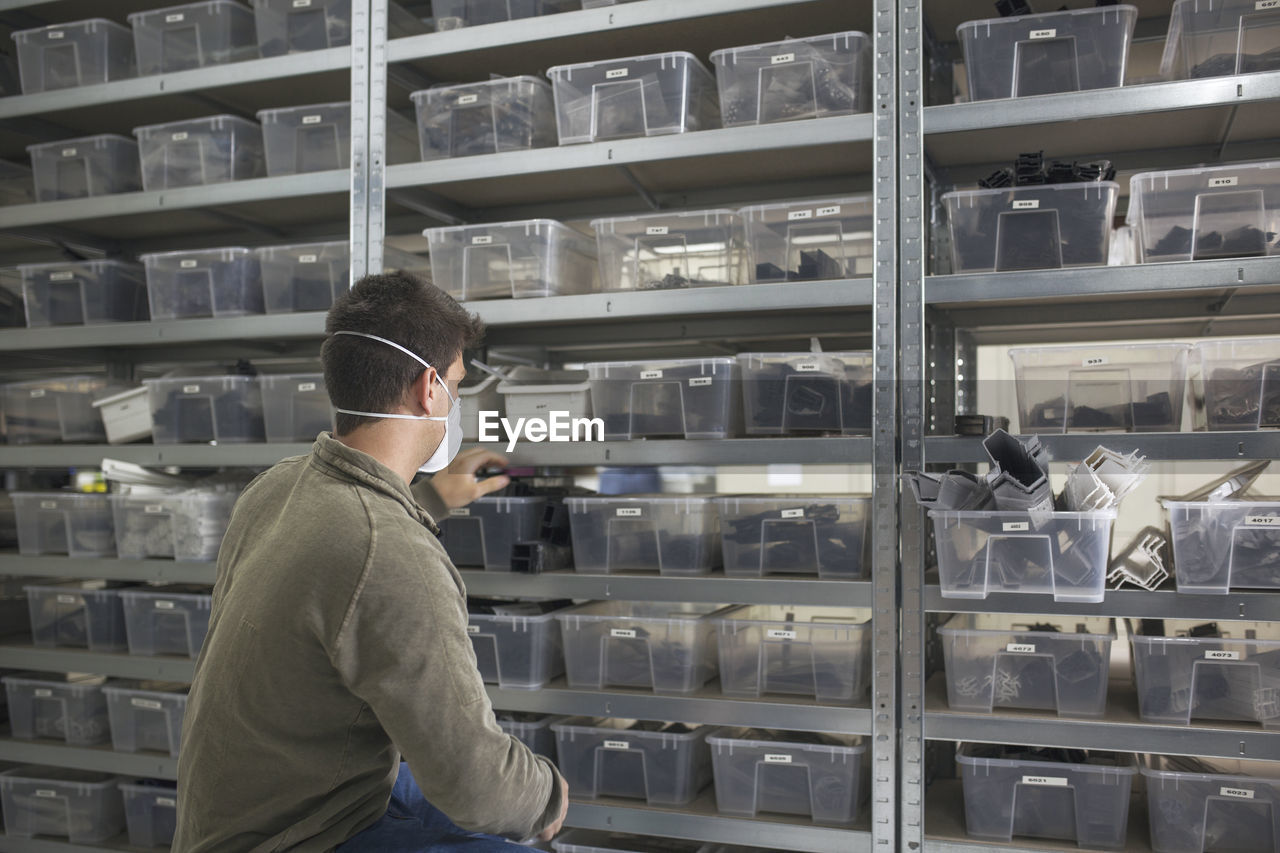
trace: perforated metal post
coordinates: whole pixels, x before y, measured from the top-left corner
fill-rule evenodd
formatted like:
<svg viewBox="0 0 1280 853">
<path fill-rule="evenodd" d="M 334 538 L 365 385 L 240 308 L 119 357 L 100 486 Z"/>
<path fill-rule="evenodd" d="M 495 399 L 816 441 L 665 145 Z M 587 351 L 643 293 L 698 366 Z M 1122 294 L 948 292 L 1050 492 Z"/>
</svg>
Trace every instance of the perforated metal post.
<svg viewBox="0 0 1280 853">
<path fill-rule="evenodd" d="M 385 221 L 385 191 L 387 76 L 386 50 L 388 11 L 387 0 L 356 0 L 352 5 L 351 136 L 351 282 L 366 274 L 381 272 Z"/>
</svg>

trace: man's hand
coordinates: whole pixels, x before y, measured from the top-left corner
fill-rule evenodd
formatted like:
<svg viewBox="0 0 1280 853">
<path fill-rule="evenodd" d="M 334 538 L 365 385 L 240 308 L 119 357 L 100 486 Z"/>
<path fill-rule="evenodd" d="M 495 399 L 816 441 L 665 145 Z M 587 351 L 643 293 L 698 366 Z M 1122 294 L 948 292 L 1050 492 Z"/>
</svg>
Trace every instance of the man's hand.
<svg viewBox="0 0 1280 853">
<path fill-rule="evenodd" d="M 508 459 L 484 448 L 471 448 L 460 453 L 448 467 L 434 476 L 431 481 L 431 485 L 451 510 L 466 506 L 478 498 L 501 489 L 509 484 L 510 478 L 502 474 L 482 480 L 477 480 L 476 471 L 486 467 L 505 467 Z"/>
<path fill-rule="evenodd" d="M 567 783 L 562 777 L 559 777 L 559 781 L 561 793 L 561 807 L 560 814 L 557 820 L 541 832 L 538 836 L 541 841 L 551 842 L 560 831 L 567 815 L 567 811 L 569 804 L 569 791 Z"/>
</svg>

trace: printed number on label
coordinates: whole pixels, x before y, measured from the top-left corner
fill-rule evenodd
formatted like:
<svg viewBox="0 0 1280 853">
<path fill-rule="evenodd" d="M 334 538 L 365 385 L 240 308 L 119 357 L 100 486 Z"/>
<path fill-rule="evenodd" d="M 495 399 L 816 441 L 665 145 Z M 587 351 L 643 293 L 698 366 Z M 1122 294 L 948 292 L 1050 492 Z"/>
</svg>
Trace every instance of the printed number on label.
<svg viewBox="0 0 1280 853">
<path fill-rule="evenodd" d="M 322 121 L 322 115 L 309 115 L 302 117 L 301 122 L 302 125 L 308 125 L 317 124 Z"/>
<path fill-rule="evenodd" d="M 612 740 L 605 740 L 603 743 L 603 747 L 607 749 L 629 749 L 629 742 Z"/>
<path fill-rule="evenodd" d="M 813 218 L 813 211 L 807 209 L 805 210 L 800 210 L 790 211 L 787 217 L 789 221 L 802 220 Z"/>
<path fill-rule="evenodd" d="M 835 205 L 831 206 L 823 207 L 817 209 L 816 216 L 820 217 L 840 214 L 842 209 L 840 205 Z"/>
<path fill-rule="evenodd" d="M 152 710 L 160 710 L 162 707 L 162 702 L 140 698 L 131 698 L 131 705 L 135 707 Z"/>
<path fill-rule="evenodd" d="M 469 508 L 454 508 L 449 511 L 449 516 L 460 517 L 464 517 L 469 516 L 470 513 Z"/>
<path fill-rule="evenodd" d="M 651 236 L 661 236 L 669 234 L 669 226 L 646 226 L 646 235 Z"/>
<path fill-rule="evenodd" d="M 616 509 L 615 513 L 617 517 L 640 517 L 642 514 L 642 508 L 638 507 L 620 507 Z"/>
<path fill-rule="evenodd" d="M 298 256 L 298 263 L 303 264 L 312 264 L 318 262 L 318 256 L 314 254 L 306 254 Z"/>
<path fill-rule="evenodd" d="M 1264 10 L 1280 9 L 1280 0 L 1258 0 L 1255 4 L 1255 10 L 1259 11 Z"/>
<path fill-rule="evenodd" d="M 465 94 L 467 95 L 462 95 L 457 98 L 456 104 L 461 105 L 469 105 L 477 102 L 479 97 L 477 94 Z"/>
<path fill-rule="evenodd" d="M 1032 30 L 1029 35 L 1029 39 L 1043 39 L 1056 37 L 1056 29 L 1052 28 L 1046 29 Z"/>
<path fill-rule="evenodd" d="M 713 377 L 691 377 L 688 381 L 688 385 L 691 387 L 703 387 L 712 385 L 713 381 Z"/>
<path fill-rule="evenodd" d="M 1016 210 L 1037 209 L 1039 208 L 1039 200 L 1036 199 L 1022 200 L 1016 200 L 1012 202 L 1012 209 Z"/>
<path fill-rule="evenodd" d="M 1081 361 L 1081 367 L 1103 366 L 1109 364 L 1109 359 L 1104 356 L 1098 356 L 1094 357 L 1086 358 Z"/>
<path fill-rule="evenodd" d="M 1234 176 L 1229 177 L 1215 177 L 1210 179 L 1208 183 L 1208 187 L 1223 187 L 1236 186 L 1238 182 L 1238 178 Z"/>
<path fill-rule="evenodd" d="M 1029 531 L 1029 522 L 1004 522 L 1002 525 L 1002 532 L 1025 532 Z"/>
<path fill-rule="evenodd" d="M 1033 644 L 1025 644 L 1011 643 L 1006 645 L 1006 651 L 1010 653 L 1035 653 L 1037 647 Z"/>
<path fill-rule="evenodd" d="M 144 514 L 159 514 L 164 512 L 164 508 L 163 505 L 146 505 L 144 508 Z"/>
<path fill-rule="evenodd" d="M 293 0 L 292 5 L 293 8 L 305 8 L 310 6 L 313 0 Z"/>
<path fill-rule="evenodd" d="M 788 63 L 795 61 L 795 53 L 786 53 L 771 56 L 771 65 L 774 65 Z"/>
<path fill-rule="evenodd" d="M 796 631 L 777 629 L 768 629 L 766 632 L 766 639 L 772 639 L 793 640 L 797 638 Z"/>
<path fill-rule="evenodd" d="M 804 508 L 794 508 L 792 509 L 784 509 L 780 511 L 780 517 L 785 519 L 788 518 L 803 518 L 805 513 Z"/>
<path fill-rule="evenodd" d="M 166 600 L 159 600 L 154 603 L 154 609 L 165 610 L 171 610 L 175 609 L 175 602 Z"/>
<path fill-rule="evenodd" d="M 72 595 L 58 595 L 56 597 L 58 604 L 79 604 L 79 598 Z"/>
<path fill-rule="evenodd" d="M 297 392 L 308 392 L 315 391 L 317 387 L 316 382 L 305 382 L 299 384 L 297 388 Z"/>
<path fill-rule="evenodd" d="M 197 267 L 198 261 L 194 259 L 184 259 L 179 262 L 180 268 L 185 269 L 189 269 Z"/>
<path fill-rule="evenodd" d="M 56 791 L 47 789 L 38 789 L 34 791 L 34 796 L 41 798 L 56 798 L 58 795 Z"/>
<path fill-rule="evenodd" d="M 615 628 L 610 630 L 610 636 L 614 638 L 636 638 L 636 631 L 633 629 L 619 629 Z"/>
<path fill-rule="evenodd" d="M 33 691 L 33 695 L 38 698 L 44 698 L 52 696 L 52 690 L 45 688 L 38 688 Z"/>
<path fill-rule="evenodd" d="M 618 69 L 613 69 L 606 71 L 605 79 L 614 79 L 627 77 L 630 69 L 624 68 L 620 68 Z"/>
<path fill-rule="evenodd" d="M 187 140 L 189 136 L 188 132 L 183 131 L 181 132 L 177 132 L 172 134 L 171 139 L 173 141 L 183 141 Z"/>
<path fill-rule="evenodd" d="M 471 241 L 472 245 L 484 245 L 491 244 L 493 240 L 492 235 L 478 235 L 472 237 Z"/>
<path fill-rule="evenodd" d="M 76 156 L 78 152 L 78 148 L 67 148 L 61 150 L 61 157 L 71 157 Z"/>
<path fill-rule="evenodd" d="M 788 754 L 765 754 L 764 758 L 765 763 L 778 764 L 788 764 L 792 763 L 792 756 Z"/>
<path fill-rule="evenodd" d="M 182 22 L 186 16 L 180 12 L 175 14 L 169 14 L 165 16 L 165 23 L 173 23 Z"/>
<path fill-rule="evenodd" d="M 184 385 L 182 388 L 182 393 L 186 394 L 190 394 L 199 393 L 201 386 L 197 384 L 192 384 L 190 385 Z"/>
<path fill-rule="evenodd" d="M 467 632 L 470 634 L 475 634 L 480 632 L 480 625 L 467 625 Z"/>
<path fill-rule="evenodd" d="M 165 807 L 176 807 L 176 801 L 174 798 L 166 797 L 157 797 L 155 800 L 155 805 Z M 298 0 L 294 1 L 298 3 Z M 309 3 L 309 0 L 305 1 Z"/>
<path fill-rule="evenodd" d="M 52 31 L 47 33 L 47 38 L 50 40 L 59 40 L 65 38 L 65 33 L 61 31 Z"/>
<path fill-rule="evenodd" d="M 799 372 L 818 372 L 821 366 L 817 363 L 809 362 L 811 363 L 802 363 L 795 365 L 795 369 Z"/>
<path fill-rule="evenodd" d="M 1245 524 L 1249 526 L 1280 526 L 1280 516 L 1267 516 L 1251 515 L 1246 517 Z"/>
<path fill-rule="evenodd" d="M 58 272 L 54 272 L 49 275 L 49 281 L 63 281 L 72 280 L 74 277 L 74 273 L 69 271 L 62 271 Z"/>
<path fill-rule="evenodd" d="M 1220 796 L 1227 797 L 1245 799 L 1253 799 L 1255 795 L 1253 790 L 1222 787 L 1220 790 Z"/>
<path fill-rule="evenodd" d="M 54 510 L 58 509 L 58 505 L 56 501 L 47 500 L 45 501 L 41 501 L 41 509 Z"/>
<path fill-rule="evenodd" d="M 660 369 L 654 369 L 650 370 L 642 370 L 640 373 L 640 379 L 644 380 L 653 379 L 659 379 L 663 377 L 663 371 Z"/>
<path fill-rule="evenodd" d="M 33 389 L 30 393 L 30 398 L 36 399 L 44 397 L 47 393 L 47 389 Z"/>
<path fill-rule="evenodd" d="M 1240 659 L 1240 653 L 1235 651 L 1210 650 L 1205 652 L 1204 658 L 1208 660 L 1229 660 L 1234 661 Z"/>
<path fill-rule="evenodd" d="M 1022 776 L 1022 784 L 1029 785 L 1052 786 L 1059 786 L 1064 787 L 1068 785 L 1068 779 L 1063 777 Z"/>
</svg>

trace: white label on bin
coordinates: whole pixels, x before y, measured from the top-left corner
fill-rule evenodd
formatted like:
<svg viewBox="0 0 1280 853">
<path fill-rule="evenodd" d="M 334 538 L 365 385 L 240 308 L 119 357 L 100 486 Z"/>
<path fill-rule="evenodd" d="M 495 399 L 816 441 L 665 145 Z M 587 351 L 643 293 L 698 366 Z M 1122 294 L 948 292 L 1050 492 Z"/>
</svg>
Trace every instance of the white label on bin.
<svg viewBox="0 0 1280 853">
<path fill-rule="evenodd" d="M 479 235 L 471 237 L 471 245 L 486 245 L 491 244 L 493 239 L 491 235 Z"/>
<path fill-rule="evenodd" d="M 49 281 L 64 281 L 74 279 L 74 273 L 70 271 L 61 271 L 59 272 L 54 272 L 49 275 Z"/>
<path fill-rule="evenodd" d="M 182 393 L 186 394 L 190 394 L 199 393 L 200 389 L 200 385 L 196 384 L 191 384 L 182 386 Z"/>
<path fill-rule="evenodd" d="M 319 124 L 322 120 L 322 116 L 318 114 L 301 117 L 301 125 L 306 125 Z"/>
<path fill-rule="evenodd" d="M 175 609 L 175 602 L 167 600 L 158 600 L 154 602 L 154 608 L 160 610 L 171 610 Z"/>
<path fill-rule="evenodd" d="M 615 628 L 610 630 L 610 636 L 614 638 L 623 638 L 632 639 L 636 638 L 636 629 L 619 629 Z"/>
<path fill-rule="evenodd" d="M 467 625 L 467 633 L 472 634 L 478 634 L 480 631 L 480 625 Z"/>
<path fill-rule="evenodd" d="M 1235 651 L 1209 650 L 1204 653 L 1205 660 L 1225 660 L 1234 661 L 1240 659 L 1240 653 Z"/>
<path fill-rule="evenodd" d="M 806 363 L 802 363 L 795 365 L 796 372 L 818 372 L 821 366 L 815 362 L 808 362 Z"/>
<path fill-rule="evenodd" d="M 183 21 L 186 16 L 182 13 L 177 13 L 173 14 L 169 14 L 165 16 L 165 23 L 175 23 Z"/>
<path fill-rule="evenodd" d="M 789 221 L 811 219 L 813 216 L 813 211 L 810 209 L 805 209 L 803 210 L 798 210 L 790 211 L 787 216 Z"/>
<path fill-rule="evenodd" d="M 56 596 L 56 599 L 59 604 L 77 604 L 80 600 L 78 596 L 61 594 Z"/>
<path fill-rule="evenodd" d="M 61 150 L 61 157 L 71 157 L 76 156 L 78 152 L 78 148 L 66 148 Z"/>
<path fill-rule="evenodd" d="M 1245 519 L 1246 526 L 1280 526 L 1280 516 L 1270 516 L 1248 515 Z"/>
<path fill-rule="evenodd" d="M 1229 177 L 1214 177 L 1209 179 L 1208 187 L 1223 187 L 1236 186 L 1238 182 L 1238 178 L 1234 176 Z"/>
<path fill-rule="evenodd" d="M 1109 364 L 1109 359 L 1104 356 L 1095 356 L 1082 359 L 1081 364 L 1082 367 L 1104 366 Z"/>
<path fill-rule="evenodd" d="M 624 750 L 629 749 L 629 742 L 625 741 L 609 740 L 605 740 L 603 743 L 603 747 L 607 749 L 620 749 Z"/>
<path fill-rule="evenodd" d="M 298 256 L 298 263 L 307 264 L 316 263 L 319 257 L 315 254 L 304 254 Z"/>
<path fill-rule="evenodd" d="M 163 706 L 161 702 L 147 699 L 135 697 L 131 699 L 131 706 L 151 710 L 161 710 Z"/>
<path fill-rule="evenodd" d="M 313 0 L 293 0 L 292 5 L 293 8 L 305 8 L 310 6 Z"/>
<path fill-rule="evenodd" d="M 450 516 L 461 517 L 466 517 L 470 515 L 469 508 L 454 508 L 449 511 Z"/>
<path fill-rule="evenodd" d="M 34 389 L 30 392 L 30 396 L 32 399 L 45 397 L 47 393 L 47 389 Z"/>
<path fill-rule="evenodd" d="M 780 511 L 780 518 L 804 518 L 804 508 L 795 508 L 793 509 L 784 509 Z"/>
<path fill-rule="evenodd" d="M 1029 39 L 1043 39 L 1056 37 L 1056 28 L 1046 28 L 1048 29 L 1032 30 L 1029 35 Z"/>
<path fill-rule="evenodd" d="M 38 688 L 33 691 L 33 695 L 38 698 L 52 697 L 52 690 L 47 688 Z"/>
<path fill-rule="evenodd" d="M 179 261 L 179 267 L 183 269 L 190 269 L 198 266 L 198 261 L 195 259 L 184 259 Z"/>
<path fill-rule="evenodd" d="M 1002 532 L 1027 532 L 1030 528 L 1030 522 L 1004 522 L 1002 525 Z"/>
<path fill-rule="evenodd" d="M 688 385 L 691 387 L 703 387 L 712 385 L 713 381 L 713 377 L 691 377 L 688 381 Z"/>
<path fill-rule="evenodd" d="M 1032 644 L 1011 643 L 1006 645 L 1006 652 L 1010 653 L 1027 654 L 1036 652 L 1036 646 Z"/>
<path fill-rule="evenodd" d="M 184 141 L 188 139 L 190 133 L 183 131 L 179 132 L 172 133 L 171 140 L 174 141 Z"/>
<path fill-rule="evenodd" d="M 784 54 L 779 54 L 771 56 L 771 65 L 783 64 L 793 62 L 795 61 L 795 53 L 786 53 Z"/>
<path fill-rule="evenodd" d="M 1220 796 L 1227 797 L 1245 799 L 1253 799 L 1255 795 L 1254 790 L 1223 787 L 1220 790 Z M 1274 3 L 1280 0 L 1273 0 Z"/>
<path fill-rule="evenodd" d="M 1280 0 L 1258 0 L 1255 4 L 1255 10 L 1259 10 L 1280 9 Z"/>
<path fill-rule="evenodd" d="M 1029 785 L 1063 787 L 1069 786 L 1068 779 L 1064 777 L 1022 776 L 1022 784 Z"/>
<path fill-rule="evenodd" d="M 659 379 L 663 377 L 663 371 L 660 369 L 653 369 L 649 370 L 642 370 L 640 373 L 640 379 L 644 380 L 653 379 Z"/>
<path fill-rule="evenodd" d="M 651 236 L 661 236 L 669 234 L 669 226 L 646 226 L 646 235 Z"/>
<path fill-rule="evenodd" d="M 830 206 L 817 208 L 815 216 L 819 217 L 835 215 L 840 214 L 842 209 L 840 205 L 834 205 Z"/>
<path fill-rule="evenodd" d="M 642 514 L 642 508 L 638 507 L 620 507 L 616 509 L 616 517 L 640 517 Z"/>
<path fill-rule="evenodd" d="M 475 103 L 478 101 L 478 94 L 466 94 L 458 97 L 456 101 L 456 105 L 467 105 Z"/>
<path fill-rule="evenodd" d="M 62 31 L 51 31 L 47 33 L 47 38 L 50 40 L 59 40 L 65 38 L 65 33 Z"/>
<path fill-rule="evenodd" d="M 317 386 L 316 382 L 304 382 L 298 384 L 297 389 L 298 392 L 310 392 L 316 390 Z"/>
<path fill-rule="evenodd" d="M 792 764 L 792 756 L 788 754 L 764 754 L 764 760 L 766 764 Z"/>
<path fill-rule="evenodd" d="M 157 797 L 154 802 L 156 806 L 171 807 L 176 807 L 176 799 L 169 797 Z M 304 2 L 309 2 L 309 0 L 301 0 Z M 299 2 L 299 0 L 295 0 L 295 2 Z"/>
<path fill-rule="evenodd" d="M 43 500 L 40 505 L 41 509 L 53 510 L 58 508 L 57 502 L 52 500 Z"/>
<path fill-rule="evenodd" d="M 628 68 L 620 68 L 616 69 L 611 69 L 606 71 L 606 79 L 614 79 L 627 77 L 629 72 Z"/>
<path fill-rule="evenodd" d="M 793 640 L 797 638 L 796 632 L 791 630 L 775 629 L 766 629 L 766 639 L 772 639 Z"/>
<path fill-rule="evenodd" d="M 1012 202 L 1012 209 L 1016 210 L 1033 209 L 1039 209 L 1039 199 L 1025 199 L 1023 200 L 1016 200 Z"/>
<path fill-rule="evenodd" d="M 33 792 L 35 797 L 44 798 L 56 798 L 58 795 L 56 791 L 48 789 L 37 789 Z"/>
<path fill-rule="evenodd" d="M 164 512 L 164 508 L 163 505 L 146 505 L 144 508 L 144 514 L 159 514 Z"/>
</svg>

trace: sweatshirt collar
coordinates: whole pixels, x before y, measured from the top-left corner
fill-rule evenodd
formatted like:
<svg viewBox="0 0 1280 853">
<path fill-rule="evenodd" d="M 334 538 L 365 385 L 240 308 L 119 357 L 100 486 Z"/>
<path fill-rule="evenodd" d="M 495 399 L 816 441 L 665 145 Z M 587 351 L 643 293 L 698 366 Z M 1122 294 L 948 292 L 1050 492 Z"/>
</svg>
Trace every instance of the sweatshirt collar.
<svg viewBox="0 0 1280 853">
<path fill-rule="evenodd" d="M 313 446 L 312 458 L 314 464 L 330 470 L 384 494 L 400 503 L 412 517 L 418 520 L 434 534 L 439 535 L 440 531 L 430 515 L 417 503 L 403 478 L 372 456 L 343 444 L 326 431 L 320 434 Z"/>
</svg>

